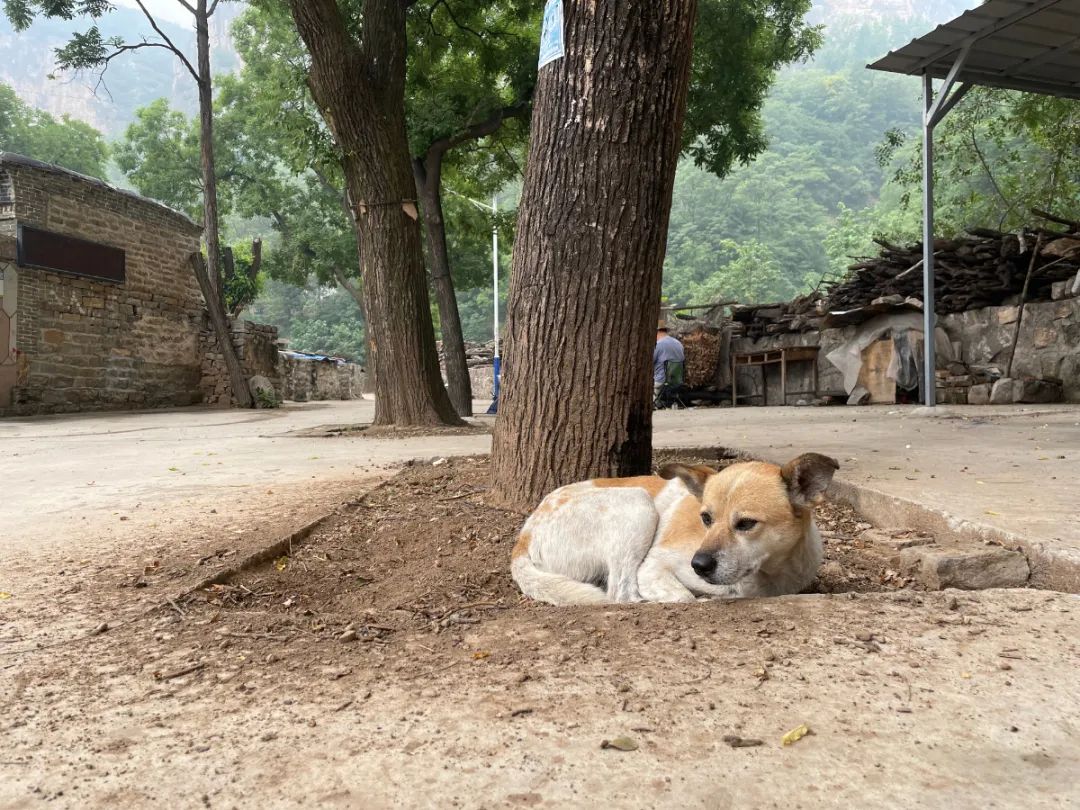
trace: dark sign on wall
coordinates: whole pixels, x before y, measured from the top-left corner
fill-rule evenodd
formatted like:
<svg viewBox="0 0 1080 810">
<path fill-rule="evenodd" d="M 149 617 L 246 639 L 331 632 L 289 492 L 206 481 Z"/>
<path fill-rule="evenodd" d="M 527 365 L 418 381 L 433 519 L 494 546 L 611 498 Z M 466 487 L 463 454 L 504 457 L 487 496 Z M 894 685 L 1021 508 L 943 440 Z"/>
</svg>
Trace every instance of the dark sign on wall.
<svg viewBox="0 0 1080 810">
<path fill-rule="evenodd" d="M 17 261 L 20 266 L 39 268 L 116 283 L 123 283 L 126 278 L 125 252 L 121 249 L 46 231 L 21 224 L 18 229 Z"/>
</svg>

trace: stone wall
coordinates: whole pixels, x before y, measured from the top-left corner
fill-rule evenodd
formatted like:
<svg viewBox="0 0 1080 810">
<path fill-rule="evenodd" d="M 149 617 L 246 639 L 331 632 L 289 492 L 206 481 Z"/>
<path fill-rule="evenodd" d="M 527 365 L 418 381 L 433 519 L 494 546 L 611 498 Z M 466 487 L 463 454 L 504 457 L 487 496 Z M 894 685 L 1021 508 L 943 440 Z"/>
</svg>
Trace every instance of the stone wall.
<svg viewBox="0 0 1080 810">
<path fill-rule="evenodd" d="M 11 188 L 14 203 L 0 205 L 0 239 L 7 236 L 7 254 L 20 223 L 122 249 L 126 255 L 126 281 L 114 283 L 27 267 L 15 267 L 10 256 L 4 261 L 5 289 L 16 288 L 15 346 L 20 370 L 8 402 L 0 401 L 0 415 L 189 405 L 200 401 L 201 361 L 199 335 L 203 307 L 198 286 L 187 260 L 199 246 L 201 228 L 183 215 L 157 203 L 114 188 L 91 178 L 0 152 L 0 185 Z"/>
<path fill-rule="evenodd" d="M 1080 297 L 1025 305 L 1012 373 L 1013 377 L 1061 380 L 1065 401 L 1080 402 Z M 1019 311 L 1019 307 L 996 307 L 945 316 L 940 323 L 959 350 L 957 359 L 969 365 L 998 366 L 1004 374 L 1007 365 Z"/>
<path fill-rule="evenodd" d="M 1012 377 L 1023 378 L 1057 379 L 1061 381 L 1066 401 L 1080 402 L 1080 297 L 1026 305 Z M 1004 375 L 1019 310 L 1017 306 L 984 308 L 940 317 L 938 321 L 938 343 L 939 367 L 954 361 L 970 366 L 998 366 Z M 760 352 L 781 347 L 819 346 L 818 362 L 819 376 L 818 392 L 820 396 L 848 397 L 841 372 L 826 359 L 829 353 L 853 339 L 862 326 L 768 336 L 757 339 L 739 338 L 731 341 L 734 352 Z M 788 391 L 810 390 L 813 386 L 810 363 L 798 363 L 788 366 Z M 762 394 L 762 372 L 760 368 L 739 369 L 738 387 L 741 394 Z M 768 366 L 765 373 L 769 405 L 780 405 L 780 366 Z M 811 396 L 789 394 L 787 405 L 812 400 Z"/>
<path fill-rule="evenodd" d="M 231 322 L 234 343 L 247 380 L 257 376 L 265 377 L 273 387 L 279 401 L 284 398 L 284 388 L 283 363 L 277 347 L 277 327 L 239 320 Z M 210 323 L 205 313 L 200 338 L 200 349 L 202 356 L 201 390 L 204 402 L 213 407 L 231 407 L 235 403 L 224 358 Z"/>
<path fill-rule="evenodd" d="M 282 388 L 283 399 L 301 402 L 310 401 L 361 399 L 367 381 L 365 370 L 359 365 L 352 363 L 338 363 L 332 360 L 318 360 L 282 353 L 281 358 L 283 383 Z"/>
<path fill-rule="evenodd" d="M 469 373 L 472 392 L 474 399 L 491 399 L 494 395 L 494 364 L 469 367 Z"/>
</svg>

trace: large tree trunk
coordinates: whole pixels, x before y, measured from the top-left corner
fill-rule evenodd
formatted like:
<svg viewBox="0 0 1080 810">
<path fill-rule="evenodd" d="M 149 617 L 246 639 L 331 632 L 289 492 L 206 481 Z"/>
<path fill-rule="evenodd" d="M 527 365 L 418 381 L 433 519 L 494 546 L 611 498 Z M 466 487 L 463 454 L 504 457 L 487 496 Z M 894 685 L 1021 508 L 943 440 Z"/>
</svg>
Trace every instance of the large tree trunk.
<svg viewBox="0 0 1080 810">
<path fill-rule="evenodd" d="M 218 344 L 226 362 L 233 398 L 240 407 L 251 408 L 255 403 L 232 339 L 232 334 L 225 316 L 224 292 L 222 288 L 222 256 L 220 242 L 217 184 L 213 134 L 213 88 L 210 64 L 209 19 L 206 0 L 197 0 L 196 13 L 196 27 L 199 101 L 200 105 L 200 146 L 204 196 L 204 237 L 207 248 L 207 265 L 204 279 L 202 275 L 198 276 Z"/>
<path fill-rule="evenodd" d="M 363 292 L 376 384 L 375 424 L 418 425 L 461 425 L 442 383 L 436 351 L 415 201 L 416 194 L 405 129 L 405 16 L 407 0 L 365 0 L 361 12 L 362 43 L 358 43 L 350 36 L 336 0 L 288 0 L 292 15 L 310 54 L 309 86 L 342 152 L 344 174 L 357 225 L 362 266 Z"/>
<path fill-rule="evenodd" d="M 647 473 L 650 467 L 652 428 L 652 348 L 659 311 L 662 265 L 688 85 L 696 0 L 565 0 L 565 57 L 540 69 L 530 147 L 514 251 L 504 380 L 493 446 L 493 500 L 510 508 L 529 509 L 554 487 L 590 477 Z"/>
<path fill-rule="evenodd" d="M 459 311 L 450 267 L 441 197 L 442 152 L 434 150 L 422 159 L 417 157 L 413 162 L 415 181 L 425 228 L 429 271 L 439 311 L 443 349 L 445 360 L 449 395 L 456 412 L 463 417 L 472 415 L 472 393 Z"/>
</svg>

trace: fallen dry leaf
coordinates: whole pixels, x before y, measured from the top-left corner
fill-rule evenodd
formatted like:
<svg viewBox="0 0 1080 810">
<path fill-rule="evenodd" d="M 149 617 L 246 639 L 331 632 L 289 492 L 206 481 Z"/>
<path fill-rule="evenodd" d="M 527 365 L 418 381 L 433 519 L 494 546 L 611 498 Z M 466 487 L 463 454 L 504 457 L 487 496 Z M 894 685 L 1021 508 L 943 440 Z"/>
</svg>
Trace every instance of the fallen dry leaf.
<svg viewBox="0 0 1080 810">
<path fill-rule="evenodd" d="M 639 744 L 630 737 L 622 736 L 611 740 L 603 740 L 601 743 L 601 749 L 613 749 L 625 752 L 633 751 L 639 749 Z"/>
<path fill-rule="evenodd" d="M 784 734 L 782 738 L 782 746 L 789 746 L 800 740 L 812 732 L 806 724 L 802 724 L 797 727 Z"/>
</svg>

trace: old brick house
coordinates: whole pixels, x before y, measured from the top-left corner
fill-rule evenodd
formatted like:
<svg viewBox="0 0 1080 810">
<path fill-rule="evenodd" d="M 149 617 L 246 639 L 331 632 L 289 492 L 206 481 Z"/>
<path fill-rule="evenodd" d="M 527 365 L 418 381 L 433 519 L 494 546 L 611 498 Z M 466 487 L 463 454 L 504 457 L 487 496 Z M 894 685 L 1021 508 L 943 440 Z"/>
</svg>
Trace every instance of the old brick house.
<svg viewBox="0 0 1080 810">
<path fill-rule="evenodd" d="M 186 405 L 201 402 L 203 304 L 198 286 L 187 260 L 199 247 L 201 228 L 184 215 L 155 202 L 78 174 L 0 151 L 0 415 Z"/>
</svg>

